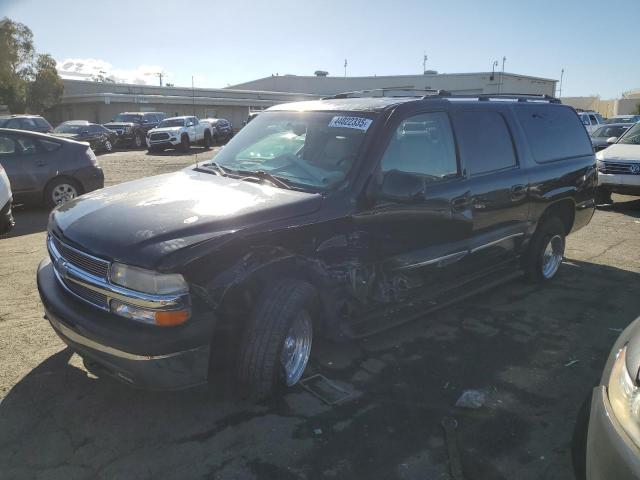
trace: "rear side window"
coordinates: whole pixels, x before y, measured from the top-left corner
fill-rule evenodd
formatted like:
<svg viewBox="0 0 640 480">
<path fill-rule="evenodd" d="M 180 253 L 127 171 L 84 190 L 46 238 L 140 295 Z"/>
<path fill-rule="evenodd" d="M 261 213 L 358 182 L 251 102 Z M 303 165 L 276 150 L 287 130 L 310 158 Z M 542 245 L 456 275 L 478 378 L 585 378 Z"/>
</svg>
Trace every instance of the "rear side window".
<svg viewBox="0 0 640 480">
<path fill-rule="evenodd" d="M 524 130 L 534 158 L 536 162 L 543 163 L 580 156 L 590 155 L 594 152 L 589 138 L 578 117 L 571 108 L 553 105 L 520 105 L 515 108 L 516 114 Z"/>
<path fill-rule="evenodd" d="M 516 157 L 510 132 L 502 115 L 495 111 L 470 111 L 458 111 L 454 116 L 454 125 L 459 145 L 460 153 L 469 174 L 474 175 L 510 168 L 516 166 Z"/>
<path fill-rule="evenodd" d="M 47 129 L 47 130 L 52 128 L 50 124 L 44 119 L 42 118 L 36 117 L 35 116 L 34 121 L 39 128 L 43 129 Z"/>
<path fill-rule="evenodd" d="M 15 140 L 11 137 L 4 135 L 0 135 L 0 156 L 3 156 L 15 154 L 17 151 L 17 146 Z"/>
<path fill-rule="evenodd" d="M 45 151 L 50 152 L 54 151 L 61 147 L 61 144 L 58 143 L 54 141 L 44 140 L 39 140 L 39 142 L 42 147 Z"/>
</svg>

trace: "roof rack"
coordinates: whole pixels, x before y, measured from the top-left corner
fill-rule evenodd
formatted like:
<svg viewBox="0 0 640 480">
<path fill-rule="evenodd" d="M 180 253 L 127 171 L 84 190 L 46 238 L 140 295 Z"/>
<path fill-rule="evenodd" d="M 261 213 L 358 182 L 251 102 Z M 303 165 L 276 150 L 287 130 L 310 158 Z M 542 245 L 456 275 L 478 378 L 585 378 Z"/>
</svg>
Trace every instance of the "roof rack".
<svg viewBox="0 0 640 480">
<path fill-rule="evenodd" d="M 355 98 L 378 97 L 413 97 L 420 98 L 436 96 L 448 96 L 452 95 L 448 91 L 439 89 L 418 89 L 411 87 L 391 87 L 387 88 L 384 88 L 344 92 L 322 98 L 321 100 Z"/>
<path fill-rule="evenodd" d="M 449 91 L 440 89 L 421 89 L 396 87 L 394 88 L 386 88 L 345 92 L 336 94 L 331 96 L 323 97 L 321 100 L 372 97 L 416 97 L 424 100 L 437 98 L 458 99 L 475 99 L 479 101 L 504 100 L 513 100 L 519 102 L 536 102 L 561 103 L 560 99 L 546 94 L 495 93 L 469 94 L 454 94 Z"/>
</svg>

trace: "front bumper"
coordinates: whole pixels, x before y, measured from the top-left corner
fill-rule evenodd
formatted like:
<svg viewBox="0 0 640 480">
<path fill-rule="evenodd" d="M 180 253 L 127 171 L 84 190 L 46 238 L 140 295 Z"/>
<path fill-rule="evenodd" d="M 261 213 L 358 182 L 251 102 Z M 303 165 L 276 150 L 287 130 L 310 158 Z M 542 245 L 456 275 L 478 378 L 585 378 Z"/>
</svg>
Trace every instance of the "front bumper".
<svg viewBox="0 0 640 480">
<path fill-rule="evenodd" d="M 587 480 L 632 480 L 640 478 L 640 451 L 627 436 L 613 415 L 605 387 L 601 385 L 593 389 L 592 400 L 588 431 L 587 448 Z"/>
<path fill-rule="evenodd" d="M 640 175 L 626 174 L 608 174 L 599 172 L 598 177 L 598 186 L 611 192 L 630 195 L 640 195 Z"/>
<path fill-rule="evenodd" d="M 55 277 L 51 261 L 47 258 L 40 263 L 37 275 L 38 288 L 47 318 L 54 330 L 67 345 L 82 357 L 96 363 L 101 371 L 134 386 L 156 390 L 170 390 L 186 388 L 206 382 L 208 378 L 210 343 L 203 343 L 203 339 L 211 339 L 211 328 L 204 322 L 192 322 L 181 327 L 161 328 L 136 323 L 99 310 L 74 298 L 63 289 Z"/>
<path fill-rule="evenodd" d="M 4 234 L 9 232 L 15 224 L 12 213 L 12 199 L 10 198 L 6 204 L 0 209 L 0 234 Z"/>
</svg>

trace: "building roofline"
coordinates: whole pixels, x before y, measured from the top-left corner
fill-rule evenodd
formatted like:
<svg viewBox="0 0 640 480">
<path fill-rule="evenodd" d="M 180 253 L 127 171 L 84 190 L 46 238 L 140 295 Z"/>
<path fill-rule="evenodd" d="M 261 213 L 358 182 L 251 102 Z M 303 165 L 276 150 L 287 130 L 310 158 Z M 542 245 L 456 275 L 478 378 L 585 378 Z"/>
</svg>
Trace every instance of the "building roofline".
<svg viewBox="0 0 640 480">
<path fill-rule="evenodd" d="M 228 88 L 229 90 L 241 85 L 248 84 L 258 81 L 266 80 L 274 78 L 286 78 L 315 79 L 320 78 L 324 81 L 350 80 L 387 79 L 394 79 L 424 77 L 465 76 L 489 75 L 493 72 L 465 72 L 461 73 L 447 73 L 425 74 L 384 75 L 370 76 L 352 76 L 348 77 L 330 76 L 320 77 L 312 75 L 308 76 L 302 75 L 288 75 L 268 76 L 236 84 Z M 507 72 L 496 71 L 492 74 L 521 78 L 551 82 L 558 82 L 559 80 L 541 77 L 520 74 Z"/>
</svg>

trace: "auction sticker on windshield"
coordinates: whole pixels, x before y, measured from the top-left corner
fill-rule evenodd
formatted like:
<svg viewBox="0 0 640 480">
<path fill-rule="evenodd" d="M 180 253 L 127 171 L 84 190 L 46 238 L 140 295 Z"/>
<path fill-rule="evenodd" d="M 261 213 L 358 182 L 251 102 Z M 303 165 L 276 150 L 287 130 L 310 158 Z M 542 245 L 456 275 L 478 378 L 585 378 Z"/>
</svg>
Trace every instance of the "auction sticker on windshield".
<svg viewBox="0 0 640 480">
<path fill-rule="evenodd" d="M 329 124 L 329 127 L 340 128 L 349 128 L 361 130 L 366 131 L 372 123 L 371 119 L 359 117 L 341 116 L 334 116 Z"/>
</svg>

